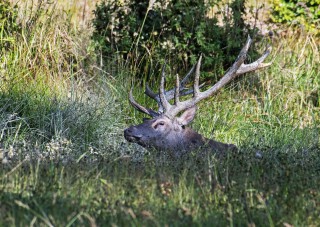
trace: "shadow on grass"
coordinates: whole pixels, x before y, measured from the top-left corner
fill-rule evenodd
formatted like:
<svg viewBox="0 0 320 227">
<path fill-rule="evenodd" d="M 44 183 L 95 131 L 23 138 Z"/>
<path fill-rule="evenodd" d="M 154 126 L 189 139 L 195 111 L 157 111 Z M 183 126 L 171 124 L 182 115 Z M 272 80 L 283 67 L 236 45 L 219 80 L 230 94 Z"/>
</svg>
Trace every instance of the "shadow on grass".
<svg viewBox="0 0 320 227">
<path fill-rule="evenodd" d="M 269 148 L 264 151 L 262 157 L 255 157 L 256 149 L 248 148 L 242 148 L 239 154 L 229 155 L 225 160 L 217 160 L 212 157 L 197 163 L 192 159 L 172 163 L 162 164 L 151 158 L 143 162 L 135 163 L 125 160 L 116 160 L 102 159 L 96 162 L 84 162 L 65 165 L 50 162 L 46 164 L 38 162 L 24 164 L 12 171 L 12 168 L 1 168 L 1 181 L 0 189 L 1 193 L 0 218 L 3 225 L 24 225 L 32 223 L 40 224 L 65 225 L 71 224 L 80 225 L 128 225 L 216 225 L 223 226 L 232 224 L 237 225 L 245 225 L 253 223 L 259 226 L 272 225 L 279 225 L 286 223 L 295 225 L 320 224 L 318 219 L 320 200 L 320 164 L 319 147 L 310 148 L 307 152 L 303 150 L 292 151 L 281 148 Z"/>
</svg>

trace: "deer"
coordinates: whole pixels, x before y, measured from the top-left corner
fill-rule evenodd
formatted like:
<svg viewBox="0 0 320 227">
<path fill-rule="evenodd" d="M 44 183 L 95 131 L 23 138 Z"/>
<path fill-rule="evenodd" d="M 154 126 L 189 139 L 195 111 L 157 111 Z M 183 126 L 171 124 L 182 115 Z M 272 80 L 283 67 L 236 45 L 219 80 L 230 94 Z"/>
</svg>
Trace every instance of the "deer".
<svg viewBox="0 0 320 227">
<path fill-rule="evenodd" d="M 248 36 L 246 43 L 242 48 L 237 58 L 229 69 L 221 78 L 218 82 L 204 91 L 201 91 L 204 84 L 199 85 L 200 71 L 202 56 L 201 54 L 197 62 L 180 82 L 178 74 L 176 77 L 175 87 L 170 90 L 165 90 L 165 63 L 162 69 L 159 92 L 155 93 L 147 84 L 144 94 L 156 101 L 158 105 L 158 111 L 143 106 L 135 101 L 132 92 L 133 88 L 130 89 L 129 96 L 129 102 L 135 109 L 151 117 L 151 119 L 144 119 L 143 123 L 137 125 L 133 125 L 124 130 L 124 137 L 129 142 L 136 143 L 145 148 L 168 152 L 174 158 L 179 158 L 193 151 L 197 151 L 201 154 L 213 153 L 219 156 L 224 156 L 230 152 L 238 151 L 238 147 L 232 144 L 227 144 L 206 138 L 191 128 L 186 126 L 194 120 L 197 108 L 197 104 L 201 101 L 218 93 L 224 86 L 237 77 L 243 74 L 270 66 L 273 62 L 263 63 L 273 49 L 269 45 L 262 55 L 255 61 L 251 63 L 245 64 L 248 50 L 253 40 Z M 191 74 L 194 74 L 193 88 L 185 88 Z M 191 98 L 183 101 L 179 98 L 191 94 Z"/>
</svg>

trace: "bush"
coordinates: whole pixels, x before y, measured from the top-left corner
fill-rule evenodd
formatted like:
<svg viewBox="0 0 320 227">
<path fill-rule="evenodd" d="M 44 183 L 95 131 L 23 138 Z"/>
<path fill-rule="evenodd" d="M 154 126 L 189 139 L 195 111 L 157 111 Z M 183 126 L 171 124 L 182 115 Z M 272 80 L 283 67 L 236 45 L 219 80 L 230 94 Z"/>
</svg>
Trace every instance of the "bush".
<svg viewBox="0 0 320 227">
<path fill-rule="evenodd" d="M 271 18 L 273 22 L 300 25 L 305 26 L 306 30 L 314 32 L 319 34 L 320 24 L 319 19 L 320 21 L 320 0 L 277 0 L 273 1 Z"/>
<path fill-rule="evenodd" d="M 188 70 L 196 61 L 200 54 L 203 54 L 205 60 L 202 67 L 202 71 L 211 71 L 215 69 L 217 73 L 222 71 L 231 65 L 245 42 L 248 33 L 253 32 L 245 24 L 241 16 L 245 11 L 244 4 L 244 0 L 236 0 L 230 6 L 232 14 L 231 18 L 221 11 L 211 16 L 208 11 L 218 3 L 212 2 L 208 3 L 203 0 L 168 1 L 162 0 L 158 1 L 151 6 L 145 1 L 137 0 L 129 1 L 105 0 L 99 4 L 94 12 L 95 16 L 93 22 L 94 28 L 93 39 L 98 43 L 98 47 L 106 60 L 115 53 L 117 53 L 118 59 L 126 61 L 129 65 L 132 72 L 140 77 L 144 77 L 150 73 L 150 70 L 154 70 L 158 73 L 161 67 L 154 64 L 155 63 L 163 62 L 166 57 L 170 63 L 171 74 L 174 74 L 181 70 Z M 218 17 L 224 21 L 224 27 L 218 25 Z"/>
</svg>

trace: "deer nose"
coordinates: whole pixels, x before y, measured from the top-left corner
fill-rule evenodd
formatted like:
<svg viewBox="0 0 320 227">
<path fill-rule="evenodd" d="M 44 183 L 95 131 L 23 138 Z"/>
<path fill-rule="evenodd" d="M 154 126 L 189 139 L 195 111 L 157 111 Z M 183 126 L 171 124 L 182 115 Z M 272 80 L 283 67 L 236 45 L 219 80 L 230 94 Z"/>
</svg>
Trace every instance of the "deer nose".
<svg viewBox="0 0 320 227">
<path fill-rule="evenodd" d="M 124 134 L 132 134 L 132 129 L 130 128 L 132 127 L 128 128 L 124 130 Z"/>
<path fill-rule="evenodd" d="M 130 136 L 136 137 L 139 138 L 141 137 L 140 134 L 138 136 L 136 128 L 133 126 L 130 127 L 124 130 L 124 134 Z"/>
</svg>

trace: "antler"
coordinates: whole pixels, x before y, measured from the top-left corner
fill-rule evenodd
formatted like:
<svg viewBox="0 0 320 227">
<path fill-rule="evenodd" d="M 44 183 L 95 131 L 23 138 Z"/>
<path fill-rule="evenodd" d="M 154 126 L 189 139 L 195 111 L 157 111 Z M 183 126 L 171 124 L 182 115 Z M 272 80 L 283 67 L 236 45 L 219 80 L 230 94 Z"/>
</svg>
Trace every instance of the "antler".
<svg viewBox="0 0 320 227">
<path fill-rule="evenodd" d="M 236 60 L 232 66 L 222 78 L 213 86 L 207 90 L 203 92 L 200 91 L 199 86 L 199 82 L 201 61 L 202 57 L 199 58 L 196 68 L 193 93 L 193 98 L 185 101 L 176 101 L 173 106 L 166 100 L 164 95 L 161 95 L 163 93 L 163 89 L 160 89 L 160 96 L 161 102 L 165 108 L 164 114 L 170 118 L 174 118 L 178 113 L 195 105 L 202 100 L 216 93 L 224 86 L 232 80 L 237 76 L 245 73 L 269 66 L 272 63 L 262 63 L 271 52 L 271 47 L 268 47 L 264 53 L 259 59 L 254 62 L 250 64 L 244 64 L 244 62 L 247 57 L 247 53 L 250 46 L 253 40 L 248 36 L 248 38 L 245 45 L 242 49 Z M 177 92 L 175 96 L 180 96 Z M 179 78 L 176 79 L 179 80 Z"/>
<path fill-rule="evenodd" d="M 156 101 L 158 105 L 158 112 L 155 111 L 151 109 L 144 107 L 135 101 L 132 94 L 132 88 L 130 91 L 129 96 L 129 100 L 133 107 L 135 108 L 141 112 L 146 114 L 152 117 L 158 116 L 163 113 L 164 109 L 160 100 L 160 91 L 159 93 L 155 93 L 148 85 L 146 85 L 145 94 Z M 179 84 L 177 85 L 179 93 L 179 96 L 176 97 L 183 96 L 185 96 L 193 93 L 193 89 L 187 89 L 185 86 L 189 80 L 190 76 L 192 75 L 195 69 L 195 65 L 194 65 Z M 176 88 L 172 89 L 164 92 L 166 100 L 169 101 L 175 98 L 176 90 Z M 165 78 L 165 68 L 166 64 L 165 63 L 162 69 L 162 78 Z M 204 83 L 200 85 L 200 89 L 204 84 Z"/>
<path fill-rule="evenodd" d="M 133 107 L 139 111 L 148 115 L 154 118 L 155 117 L 159 116 L 160 114 L 151 109 L 144 107 L 135 101 L 132 93 L 132 87 L 129 94 L 129 101 Z"/>
<path fill-rule="evenodd" d="M 219 91 L 219 90 L 236 77 L 242 74 L 270 66 L 272 62 L 266 63 L 262 63 L 270 53 L 272 48 L 269 46 L 266 50 L 261 57 L 254 62 L 249 64 L 244 64 L 244 62 L 247 57 L 247 53 L 252 41 L 249 35 L 246 43 L 242 49 L 236 60 L 231 67 L 227 72 L 217 83 L 207 90 L 202 92 L 200 90 L 199 82 L 200 74 L 200 70 L 202 57 L 201 55 L 196 65 L 196 67 L 193 67 L 184 79 L 180 82 L 178 75 L 176 79 L 176 84 L 175 88 L 167 92 L 166 92 L 164 87 L 165 79 L 164 66 L 162 70 L 162 74 L 159 92 L 159 94 L 156 94 L 147 87 L 145 93 L 150 97 L 156 100 L 159 106 L 159 114 L 152 110 L 144 107 L 140 105 L 135 102 L 132 96 L 132 92 L 131 91 L 129 99 L 132 105 L 140 111 L 145 113 L 153 117 L 159 115 L 163 113 L 168 117 L 172 119 L 180 112 L 194 106 L 199 102 L 204 99 L 213 95 Z M 193 89 L 188 90 L 183 92 L 185 83 L 194 70 L 195 69 L 195 76 Z M 193 93 L 192 99 L 180 101 L 178 96 Z M 169 102 L 174 96 L 174 105 L 170 104 Z"/>
<path fill-rule="evenodd" d="M 193 89 L 187 89 L 185 86 L 189 80 L 190 77 L 193 73 L 195 69 L 195 64 L 185 76 L 179 84 L 176 84 L 176 87 L 170 90 L 164 92 L 165 94 L 165 96 L 168 101 L 169 101 L 176 97 L 175 96 L 176 92 L 180 93 L 179 94 L 179 96 L 185 96 L 193 93 Z M 160 92 L 158 93 L 153 92 L 148 85 L 146 85 L 145 94 L 156 101 L 158 105 L 158 113 L 163 113 L 164 110 L 162 104 L 160 100 Z M 165 77 L 165 66 L 167 65 L 164 65 L 162 71 L 162 76 Z M 200 85 L 200 89 L 204 84 L 204 83 Z"/>
</svg>

